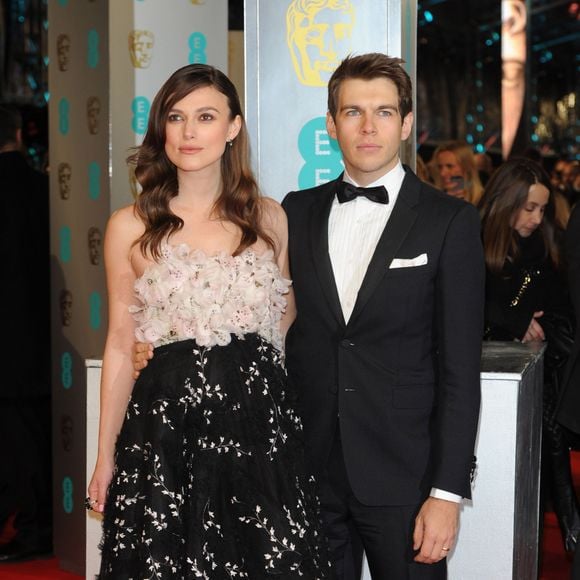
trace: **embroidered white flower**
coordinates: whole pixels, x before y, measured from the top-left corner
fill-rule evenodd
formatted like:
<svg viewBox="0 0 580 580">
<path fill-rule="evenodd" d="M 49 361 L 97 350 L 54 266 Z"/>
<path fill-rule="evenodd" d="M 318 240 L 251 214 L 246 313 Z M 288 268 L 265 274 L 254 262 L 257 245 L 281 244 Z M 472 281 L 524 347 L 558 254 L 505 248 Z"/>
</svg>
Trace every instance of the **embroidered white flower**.
<svg viewBox="0 0 580 580">
<path fill-rule="evenodd" d="M 163 244 L 161 261 L 147 269 L 135 283 L 135 293 L 142 305 L 129 307 L 139 325 L 135 332 L 137 340 L 152 343 L 156 346 L 180 340 L 194 338 L 200 346 L 226 345 L 230 343 L 232 334 L 240 338 L 249 333 L 257 333 L 278 349 L 283 351 L 283 340 L 279 329 L 281 317 L 286 307 L 285 295 L 292 281 L 282 278 L 271 250 L 259 255 L 248 249 L 236 257 L 223 253 L 210 257 L 200 250 L 192 250 L 185 244 L 174 246 Z"/>
</svg>

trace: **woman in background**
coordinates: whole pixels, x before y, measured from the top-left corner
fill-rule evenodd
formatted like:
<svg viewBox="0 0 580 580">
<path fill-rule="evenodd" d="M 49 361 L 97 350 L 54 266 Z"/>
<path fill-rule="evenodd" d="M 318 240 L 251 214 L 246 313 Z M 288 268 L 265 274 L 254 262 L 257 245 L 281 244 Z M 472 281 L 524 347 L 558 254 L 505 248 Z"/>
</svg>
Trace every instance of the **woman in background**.
<svg viewBox="0 0 580 580">
<path fill-rule="evenodd" d="M 433 174 L 436 186 L 450 195 L 464 199 L 477 206 L 483 192 L 483 188 L 477 169 L 473 152 L 470 146 L 463 142 L 455 141 L 438 146 L 432 155 Z"/>
<path fill-rule="evenodd" d="M 536 162 L 525 158 L 514 158 L 503 163 L 490 178 L 480 203 L 483 242 L 487 276 L 486 281 L 485 336 L 487 340 L 547 341 L 544 363 L 543 424 L 543 442 L 542 465 L 543 484 L 547 483 L 567 550 L 574 550 L 580 530 L 580 518 L 571 476 L 569 450 L 563 438 L 561 429 L 555 420 L 555 405 L 558 387 L 568 355 L 571 313 L 562 258 L 558 241 L 562 233 L 556 225 L 554 202 L 549 176 Z"/>
<path fill-rule="evenodd" d="M 112 213 L 105 236 L 105 262 L 108 286 L 109 323 L 102 370 L 98 458 L 88 490 L 87 507 L 104 513 L 100 578 L 266 579 L 328 578 L 329 571 L 320 526 L 317 501 L 311 478 L 305 473 L 301 422 L 296 410 L 295 394 L 288 384 L 283 359 L 284 336 L 296 313 L 289 278 L 286 216 L 277 201 L 261 197 L 249 165 L 248 138 L 236 89 L 225 75 L 211 66 L 196 64 L 178 69 L 165 83 L 152 103 L 146 136 L 131 160 L 142 191 L 134 204 Z M 133 385 L 132 349 L 135 339 L 155 344 L 157 354 Z"/>
</svg>

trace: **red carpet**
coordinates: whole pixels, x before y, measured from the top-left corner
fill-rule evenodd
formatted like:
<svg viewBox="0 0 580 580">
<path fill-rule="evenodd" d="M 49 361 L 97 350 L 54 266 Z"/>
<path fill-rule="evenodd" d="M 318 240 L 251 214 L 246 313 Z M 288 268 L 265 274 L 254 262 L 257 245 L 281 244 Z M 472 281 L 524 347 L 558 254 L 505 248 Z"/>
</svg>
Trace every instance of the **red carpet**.
<svg viewBox="0 0 580 580">
<path fill-rule="evenodd" d="M 544 532 L 542 544 L 542 559 L 539 580 L 567 580 L 570 576 L 571 556 L 564 551 L 561 536 L 555 516 L 552 512 L 547 512 L 544 519 Z M 0 580 L 82 580 L 83 577 L 60 570 L 56 558 L 31 561 L 15 564 L 0 564 Z M 580 497 L 580 452 L 572 452 L 572 468 L 577 490 Z"/>
</svg>

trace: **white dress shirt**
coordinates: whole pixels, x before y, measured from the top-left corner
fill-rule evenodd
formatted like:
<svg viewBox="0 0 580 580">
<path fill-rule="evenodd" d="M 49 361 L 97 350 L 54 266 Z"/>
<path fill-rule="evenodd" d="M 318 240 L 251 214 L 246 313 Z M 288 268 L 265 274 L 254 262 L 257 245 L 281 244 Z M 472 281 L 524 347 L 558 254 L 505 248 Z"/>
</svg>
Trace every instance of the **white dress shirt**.
<svg viewBox="0 0 580 580">
<path fill-rule="evenodd" d="M 367 187 L 384 186 L 388 192 L 389 204 L 383 204 L 371 201 L 365 197 L 361 196 L 341 204 L 335 196 L 330 212 L 328 227 L 328 239 L 329 253 L 340 302 L 345 322 L 347 323 L 352 313 L 358 293 L 380 237 L 389 219 L 398 196 L 405 176 L 405 172 L 400 161 L 393 169 Z M 456 502 L 461 502 L 461 496 L 432 487 L 430 496 Z M 343 180 L 349 183 L 359 186 L 348 174 L 345 169 Z"/>
</svg>

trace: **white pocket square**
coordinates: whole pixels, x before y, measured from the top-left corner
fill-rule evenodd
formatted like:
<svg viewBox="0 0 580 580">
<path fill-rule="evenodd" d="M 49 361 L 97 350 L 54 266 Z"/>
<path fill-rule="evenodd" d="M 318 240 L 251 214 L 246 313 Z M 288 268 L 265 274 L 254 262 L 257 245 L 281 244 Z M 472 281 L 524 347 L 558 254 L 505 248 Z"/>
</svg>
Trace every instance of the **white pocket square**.
<svg viewBox="0 0 580 580">
<path fill-rule="evenodd" d="M 397 258 L 393 259 L 389 266 L 389 269 L 405 268 L 422 266 L 428 264 L 428 257 L 426 253 L 423 253 L 414 258 L 405 259 L 401 258 Z"/>
</svg>

